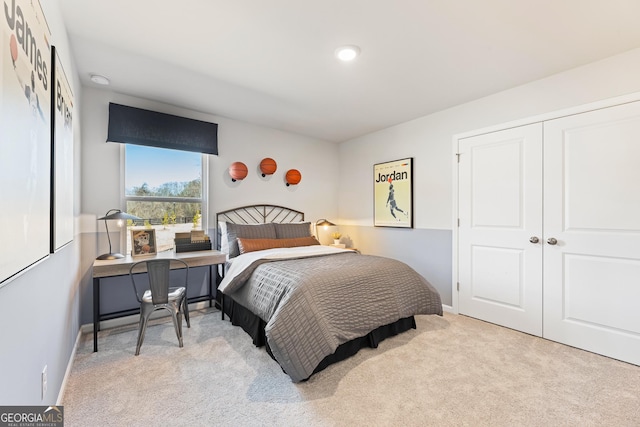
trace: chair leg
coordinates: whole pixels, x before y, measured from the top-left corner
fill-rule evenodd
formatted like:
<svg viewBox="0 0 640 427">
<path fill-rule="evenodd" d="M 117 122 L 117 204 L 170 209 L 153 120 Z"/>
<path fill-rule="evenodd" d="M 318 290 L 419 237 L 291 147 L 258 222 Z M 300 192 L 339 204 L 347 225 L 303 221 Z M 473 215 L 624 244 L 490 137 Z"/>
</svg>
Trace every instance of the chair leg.
<svg viewBox="0 0 640 427">
<path fill-rule="evenodd" d="M 183 309 L 184 315 L 187 325 L 188 328 L 190 328 L 190 320 L 189 316 L 188 303 L 186 295 L 185 296 L 183 299 Z"/>
<path fill-rule="evenodd" d="M 137 356 L 139 355 L 141 346 L 143 342 L 150 313 L 147 309 L 141 308 L 140 318 L 139 323 L 139 330 L 137 343 L 135 355 Z"/>
<path fill-rule="evenodd" d="M 174 326 L 179 343 L 179 347 L 183 348 L 182 326 L 182 319 L 178 309 L 177 304 L 174 308 L 174 310 L 171 310 L 172 319 L 173 319 Z"/>
<path fill-rule="evenodd" d="M 182 303 L 178 304 L 175 304 L 176 314 L 177 323 L 179 331 L 180 331 L 180 335 L 183 336 L 182 329 L 182 315 L 181 311 Z"/>
</svg>

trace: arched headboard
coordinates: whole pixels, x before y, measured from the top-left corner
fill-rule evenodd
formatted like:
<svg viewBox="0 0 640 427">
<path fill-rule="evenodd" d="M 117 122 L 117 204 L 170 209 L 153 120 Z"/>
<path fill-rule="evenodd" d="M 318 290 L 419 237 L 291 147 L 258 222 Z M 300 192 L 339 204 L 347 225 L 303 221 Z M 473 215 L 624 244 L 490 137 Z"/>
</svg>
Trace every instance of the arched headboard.
<svg viewBox="0 0 640 427">
<path fill-rule="evenodd" d="M 275 223 L 287 223 L 300 222 L 304 221 L 304 213 L 300 211 L 286 207 L 276 205 L 264 204 L 258 204 L 234 208 L 229 210 L 216 213 L 216 247 L 220 249 L 220 229 L 218 223 L 223 222 L 238 224 L 257 224 L 274 222 Z"/>
</svg>

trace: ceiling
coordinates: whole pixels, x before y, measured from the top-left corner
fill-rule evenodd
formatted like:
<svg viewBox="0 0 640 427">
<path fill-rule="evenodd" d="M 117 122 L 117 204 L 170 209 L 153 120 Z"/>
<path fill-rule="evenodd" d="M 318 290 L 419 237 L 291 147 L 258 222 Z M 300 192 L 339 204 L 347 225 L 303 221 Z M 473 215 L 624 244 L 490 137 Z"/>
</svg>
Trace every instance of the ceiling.
<svg viewBox="0 0 640 427">
<path fill-rule="evenodd" d="M 640 0 L 324 0 L 320 1 L 290 0 L 59 0 L 77 68 L 84 85 L 98 86 L 89 80 L 90 73 L 102 74 L 111 80 L 109 90 L 325 140 L 340 142 L 611 56 L 640 46 Z M 335 48 L 348 43 L 360 46 L 362 53 L 354 62 L 341 63 L 334 57 Z"/>
</svg>

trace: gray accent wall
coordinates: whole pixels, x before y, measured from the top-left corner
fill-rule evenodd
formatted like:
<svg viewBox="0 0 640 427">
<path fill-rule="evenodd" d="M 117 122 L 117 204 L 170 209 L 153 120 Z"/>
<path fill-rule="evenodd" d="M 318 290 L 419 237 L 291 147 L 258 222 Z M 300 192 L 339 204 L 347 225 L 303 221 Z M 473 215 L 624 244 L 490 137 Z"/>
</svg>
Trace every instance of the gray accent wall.
<svg viewBox="0 0 640 427">
<path fill-rule="evenodd" d="M 45 259 L 5 285 L 0 290 L 0 405 L 51 405 L 55 404 L 79 330 L 78 265 L 80 243 L 77 238 L 73 242 Z M 48 389 L 44 399 L 41 395 L 41 372 L 46 365 L 48 374 Z"/>
<path fill-rule="evenodd" d="M 452 305 L 451 283 L 452 269 L 452 234 L 452 230 L 416 229 L 340 225 L 338 231 L 342 234 L 341 241 L 350 247 L 354 247 L 364 254 L 383 256 L 400 260 L 413 268 L 426 279 L 439 291 L 444 305 Z"/>
</svg>

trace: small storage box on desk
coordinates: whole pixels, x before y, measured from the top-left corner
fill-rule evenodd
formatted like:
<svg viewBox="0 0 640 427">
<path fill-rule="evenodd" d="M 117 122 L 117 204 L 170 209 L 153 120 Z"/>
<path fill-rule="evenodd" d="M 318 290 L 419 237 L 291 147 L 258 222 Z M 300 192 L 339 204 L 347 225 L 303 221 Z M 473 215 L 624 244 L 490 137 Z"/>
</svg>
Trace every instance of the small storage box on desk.
<svg viewBox="0 0 640 427">
<path fill-rule="evenodd" d="M 209 236 L 205 235 L 203 230 L 194 230 L 189 233 L 176 233 L 174 241 L 175 245 L 175 253 L 197 251 L 212 250 L 212 245 Z"/>
</svg>

